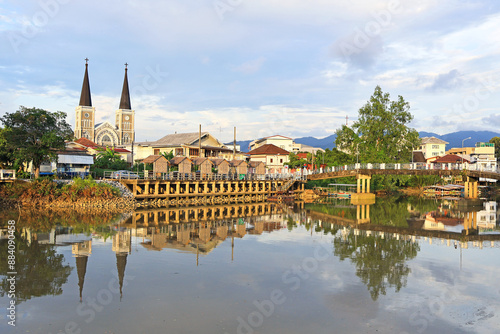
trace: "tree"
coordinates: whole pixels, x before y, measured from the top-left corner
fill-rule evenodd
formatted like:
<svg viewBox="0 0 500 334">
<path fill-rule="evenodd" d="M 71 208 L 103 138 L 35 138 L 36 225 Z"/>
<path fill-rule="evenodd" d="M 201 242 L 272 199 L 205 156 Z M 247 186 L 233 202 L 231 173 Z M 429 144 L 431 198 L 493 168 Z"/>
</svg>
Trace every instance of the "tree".
<svg viewBox="0 0 500 334">
<path fill-rule="evenodd" d="M 402 96 L 399 96 L 397 101 L 391 101 L 389 93 L 383 93 L 381 88 L 377 86 L 369 101 L 359 110 L 358 121 L 355 122 L 351 128 L 345 125 L 341 129 L 337 130 L 336 146 L 341 150 L 352 155 L 359 154 L 359 161 L 375 163 L 406 162 L 411 161 L 411 156 L 413 149 L 419 145 L 420 141 L 417 130 L 407 127 L 413 118 L 409 111 L 410 107 L 409 103 L 404 100 Z"/>
<path fill-rule="evenodd" d="M 113 150 L 115 149 L 107 148 L 97 154 L 95 162 L 93 168 L 107 169 L 118 170 L 127 169 L 128 165 L 126 161 L 125 161 Z"/>
<path fill-rule="evenodd" d="M 65 141 L 73 139 L 73 132 L 70 126 L 66 121 L 66 114 L 59 111 L 53 113 L 42 109 L 20 106 L 20 109 L 14 113 L 7 113 L 3 116 L 0 119 L 9 132 L 6 144 L 6 148 L 12 150 L 14 157 L 28 163 L 31 162 L 35 171 L 35 177 L 39 177 L 40 169 L 40 165 L 46 161 L 57 161 L 57 151 L 65 148 Z"/>
<path fill-rule="evenodd" d="M 5 169 L 12 166 L 14 162 L 13 151 L 13 150 L 9 147 L 7 139 L 11 136 L 10 131 L 8 128 L 0 128 L 0 168 Z"/>
<path fill-rule="evenodd" d="M 162 155 L 169 161 L 174 158 L 174 154 L 173 151 L 172 151 L 168 152 L 169 153 L 165 152 L 161 153 L 161 155 Z"/>
<path fill-rule="evenodd" d="M 490 139 L 489 143 L 493 143 L 495 146 L 495 158 L 497 158 L 497 160 L 500 156 L 500 137 L 497 136 Z"/>
</svg>

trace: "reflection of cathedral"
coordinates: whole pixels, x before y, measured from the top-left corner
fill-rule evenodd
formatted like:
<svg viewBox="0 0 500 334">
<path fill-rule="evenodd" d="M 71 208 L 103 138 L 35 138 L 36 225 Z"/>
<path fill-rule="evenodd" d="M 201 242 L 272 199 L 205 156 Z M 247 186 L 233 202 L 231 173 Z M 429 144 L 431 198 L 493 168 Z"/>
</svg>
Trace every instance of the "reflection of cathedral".
<svg viewBox="0 0 500 334">
<path fill-rule="evenodd" d="M 85 72 L 80 99 L 79 105 L 76 109 L 75 139 L 78 139 L 83 137 L 92 141 L 101 146 L 113 146 L 130 144 L 134 141 L 135 131 L 134 127 L 135 117 L 135 112 L 131 107 L 127 73 L 127 63 L 125 69 L 125 74 L 119 108 L 115 113 L 115 126 L 107 121 L 95 124 L 95 109 L 92 105 L 89 79 L 88 74 L 88 62 L 85 65 Z"/>
</svg>

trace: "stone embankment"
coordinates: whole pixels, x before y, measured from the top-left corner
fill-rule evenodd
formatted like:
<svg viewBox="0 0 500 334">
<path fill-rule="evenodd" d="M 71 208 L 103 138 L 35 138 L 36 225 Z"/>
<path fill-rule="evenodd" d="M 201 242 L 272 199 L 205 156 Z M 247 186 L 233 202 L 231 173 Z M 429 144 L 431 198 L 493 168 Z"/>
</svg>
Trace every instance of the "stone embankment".
<svg viewBox="0 0 500 334">
<path fill-rule="evenodd" d="M 117 181 L 105 180 L 96 180 L 95 183 L 106 183 L 114 187 L 119 190 L 119 196 L 110 199 L 98 198 L 83 198 L 72 201 L 57 199 L 50 199 L 49 196 L 35 199 L 18 199 L 0 198 L 0 207 L 9 209 L 20 208 L 27 208 L 46 209 L 50 208 L 57 209 L 76 209 L 88 212 L 99 211 L 105 210 L 111 212 L 121 212 L 134 210 L 138 205 L 132 194 L 127 188 Z M 73 180 L 54 180 L 54 182 L 60 183 L 71 183 Z"/>
</svg>

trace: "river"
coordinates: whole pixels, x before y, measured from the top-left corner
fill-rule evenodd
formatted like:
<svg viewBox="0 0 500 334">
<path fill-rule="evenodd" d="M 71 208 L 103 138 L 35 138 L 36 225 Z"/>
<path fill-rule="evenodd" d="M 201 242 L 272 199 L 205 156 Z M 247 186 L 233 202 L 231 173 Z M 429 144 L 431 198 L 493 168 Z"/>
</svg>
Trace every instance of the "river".
<svg viewBox="0 0 500 334">
<path fill-rule="evenodd" d="M 348 200 L 328 200 L 321 203 L 298 203 L 291 205 L 260 203 L 205 207 L 144 209 L 125 214 L 92 216 L 76 212 L 7 211 L 2 213 L 2 225 L 0 279 L 1 333 L 273 333 L 497 333 L 500 326 L 500 240 L 499 213 L 496 201 L 467 202 L 454 200 L 427 200 L 408 197 L 377 198 L 375 204 L 355 205 Z M 9 264 L 8 226 L 15 226 L 15 260 Z"/>
</svg>

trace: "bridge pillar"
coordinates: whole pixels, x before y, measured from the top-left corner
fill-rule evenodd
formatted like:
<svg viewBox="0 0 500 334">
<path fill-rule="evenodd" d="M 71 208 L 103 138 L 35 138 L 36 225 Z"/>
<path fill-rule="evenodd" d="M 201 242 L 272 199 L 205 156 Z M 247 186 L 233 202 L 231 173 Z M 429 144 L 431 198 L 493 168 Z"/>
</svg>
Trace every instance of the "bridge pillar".
<svg viewBox="0 0 500 334">
<path fill-rule="evenodd" d="M 358 174 L 356 177 L 357 177 L 357 193 L 369 193 L 370 191 L 370 184 L 371 176 Z"/>
<path fill-rule="evenodd" d="M 468 177 L 466 182 L 464 182 L 464 197 L 467 198 L 474 198 L 472 199 L 478 198 L 479 194 L 478 193 L 478 182 L 474 180 L 472 180 Z"/>
</svg>

